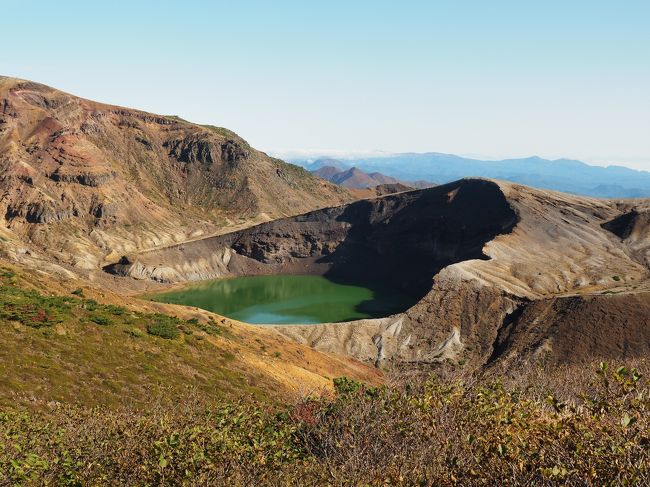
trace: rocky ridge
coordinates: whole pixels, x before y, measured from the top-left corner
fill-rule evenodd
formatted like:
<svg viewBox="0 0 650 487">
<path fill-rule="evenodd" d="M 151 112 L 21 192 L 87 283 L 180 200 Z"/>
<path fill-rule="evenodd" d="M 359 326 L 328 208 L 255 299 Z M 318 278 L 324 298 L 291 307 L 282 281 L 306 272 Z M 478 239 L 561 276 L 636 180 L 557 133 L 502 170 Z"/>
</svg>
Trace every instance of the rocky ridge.
<svg viewBox="0 0 650 487">
<path fill-rule="evenodd" d="M 607 201 L 532 189 L 517 184 L 475 179 L 455 182 L 439 187 L 367 200 L 268 223 L 224 236 L 126 258 L 113 271 L 132 276 L 176 281 L 231 275 L 290 272 L 307 272 L 338 276 L 370 272 L 373 277 L 403 284 L 420 299 L 412 308 L 392 317 L 333 325 L 277 326 L 279 333 L 318 349 L 345 353 L 380 366 L 425 368 L 443 363 L 472 368 L 534 360 L 573 361 L 596 357 L 627 357 L 650 353 L 650 300 L 649 271 L 650 227 L 647 219 L 649 204 L 646 200 Z"/>
<path fill-rule="evenodd" d="M 33 253 L 42 253 L 46 259 L 82 269 L 94 269 L 126 252 L 137 251 L 217 233 L 237 227 L 349 201 L 353 197 L 343 189 L 313 176 L 302 169 L 267 156 L 227 129 L 193 124 L 176 117 L 164 116 L 85 100 L 37 83 L 0 76 L 0 215 L 0 228 L 16 238 Z"/>
</svg>

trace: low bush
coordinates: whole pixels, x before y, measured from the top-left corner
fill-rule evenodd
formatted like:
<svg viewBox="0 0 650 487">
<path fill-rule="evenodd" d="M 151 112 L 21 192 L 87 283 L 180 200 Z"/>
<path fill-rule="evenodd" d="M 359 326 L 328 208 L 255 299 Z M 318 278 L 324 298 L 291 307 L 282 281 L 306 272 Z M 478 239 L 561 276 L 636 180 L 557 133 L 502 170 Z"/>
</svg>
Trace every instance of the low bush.
<svg viewBox="0 0 650 487">
<path fill-rule="evenodd" d="M 98 302 L 93 299 L 87 299 L 82 301 L 82 308 L 87 310 L 89 311 L 93 311 L 97 310 L 100 306 Z"/>
<path fill-rule="evenodd" d="M 178 319 L 167 315 L 159 314 L 153 315 L 153 317 L 151 322 L 147 325 L 147 332 L 152 335 L 167 339 L 177 339 L 180 335 L 179 326 L 182 322 Z"/>
<path fill-rule="evenodd" d="M 140 338 L 144 336 L 144 334 L 140 329 L 136 328 L 129 328 L 125 330 L 124 329 L 124 333 L 134 338 Z"/>
<path fill-rule="evenodd" d="M 44 296 L 34 291 L 25 289 L 12 285 L 0 285 L 0 319 L 15 321 L 27 326 L 38 328 L 54 325 L 63 321 L 70 316 L 74 302 L 72 298 L 56 296 Z"/>
<path fill-rule="evenodd" d="M 123 307 L 114 305 L 105 305 L 104 307 L 105 311 L 112 314 L 116 316 L 120 316 L 125 314 L 127 310 Z"/>
<path fill-rule="evenodd" d="M 107 316 L 103 314 L 97 313 L 95 313 L 91 315 L 89 319 L 94 323 L 103 326 L 112 325 L 114 322 Z"/>
<path fill-rule="evenodd" d="M 650 398 L 648 386 L 637 370 L 623 367 L 611 368 L 604 364 L 581 378 L 581 390 L 519 387 L 485 379 L 471 384 L 444 381 L 435 377 L 399 386 L 374 388 L 345 378 L 336 379 L 336 393 L 333 397 L 307 398 L 291 406 L 275 408 L 252 401 L 209 403 L 188 396 L 179 404 L 156 403 L 145 410 L 89 408 L 59 404 L 43 411 L 9 410 L 0 413 L 0 484 L 92 485 L 97 484 L 158 485 L 510 485 L 647 485 L 650 480 Z M 572 376 L 557 376 L 557 384 L 576 382 Z"/>
</svg>

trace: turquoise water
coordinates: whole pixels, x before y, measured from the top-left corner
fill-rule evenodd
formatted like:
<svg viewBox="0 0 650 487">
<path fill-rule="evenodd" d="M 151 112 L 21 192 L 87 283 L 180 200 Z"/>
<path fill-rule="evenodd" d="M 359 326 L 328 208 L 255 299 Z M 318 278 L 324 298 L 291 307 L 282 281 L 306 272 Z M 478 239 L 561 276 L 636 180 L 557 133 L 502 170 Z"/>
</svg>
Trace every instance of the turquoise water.
<svg viewBox="0 0 650 487">
<path fill-rule="evenodd" d="M 373 284 L 356 284 L 335 282 L 321 276 L 299 275 L 271 275 L 211 280 L 188 286 L 181 289 L 149 296 L 149 298 L 160 302 L 189 305 L 208 310 L 241 321 L 257 324 L 289 324 L 293 323 L 312 324 L 326 322 L 336 322 L 386 316 L 404 310 L 414 303 L 413 298 L 385 286 Z"/>
</svg>

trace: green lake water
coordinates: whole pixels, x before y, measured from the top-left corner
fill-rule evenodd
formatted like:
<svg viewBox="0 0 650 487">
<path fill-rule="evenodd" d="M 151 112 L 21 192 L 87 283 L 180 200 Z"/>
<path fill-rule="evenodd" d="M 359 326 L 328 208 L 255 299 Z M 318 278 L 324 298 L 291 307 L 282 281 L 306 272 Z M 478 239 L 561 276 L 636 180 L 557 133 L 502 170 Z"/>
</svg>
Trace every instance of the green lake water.
<svg viewBox="0 0 650 487">
<path fill-rule="evenodd" d="M 356 284 L 335 282 L 321 276 L 299 275 L 271 275 L 221 279 L 206 281 L 177 290 L 148 296 L 155 301 L 193 306 L 214 312 L 241 321 L 257 324 L 311 324 L 327 322 L 339 322 L 365 318 L 382 317 L 405 310 L 414 303 L 413 298 L 393 289 L 384 286 L 371 284 Z"/>
</svg>

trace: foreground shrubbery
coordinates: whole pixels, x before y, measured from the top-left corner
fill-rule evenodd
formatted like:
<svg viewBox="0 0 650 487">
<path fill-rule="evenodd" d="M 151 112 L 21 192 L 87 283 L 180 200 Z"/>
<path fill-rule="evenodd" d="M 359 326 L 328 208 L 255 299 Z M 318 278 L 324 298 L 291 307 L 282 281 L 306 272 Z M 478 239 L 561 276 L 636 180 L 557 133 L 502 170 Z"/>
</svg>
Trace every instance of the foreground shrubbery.
<svg viewBox="0 0 650 487">
<path fill-rule="evenodd" d="M 337 396 L 306 400 L 280 410 L 245 401 L 216 405 L 188 399 L 183 405 L 157 405 L 146 411 L 93 409 L 58 405 L 43 411 L 4 411 L 0 418 L 0 483 L 98 484 L 131 485 L 153 484 L 342 485 L 508 485 L 552 484 L 591 485 L 641 485 L 650 483 L 649 389 L 639 372 L 622 368 L 611 370 L 604 365 L 596 370 L 566 369 L 552 381 L 525 388 L 492 382 L 468 384 L 445 382 L 435 378 L 409 385 L 374 389 L 343 379 L 335 381 Z"/>
</svg>

